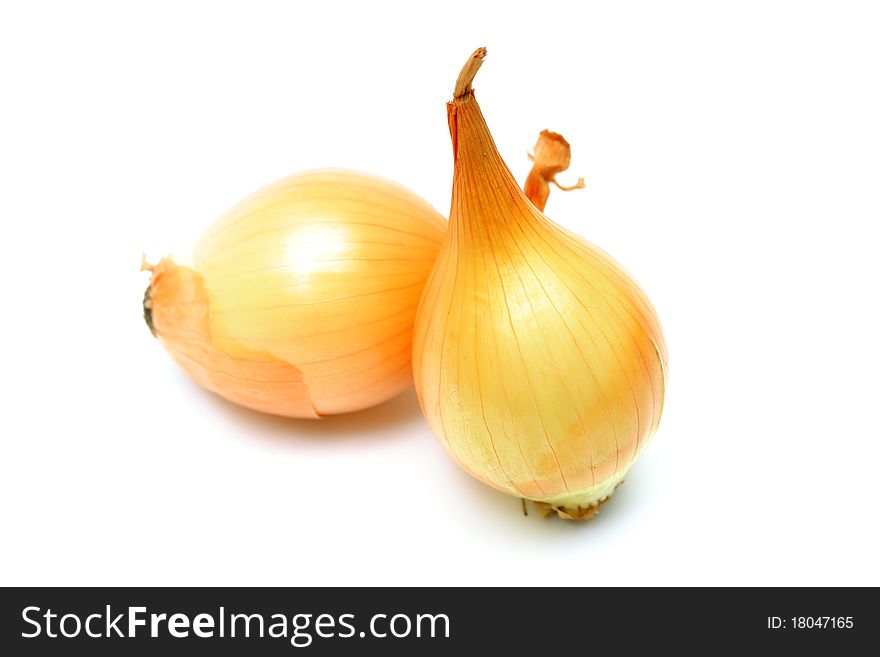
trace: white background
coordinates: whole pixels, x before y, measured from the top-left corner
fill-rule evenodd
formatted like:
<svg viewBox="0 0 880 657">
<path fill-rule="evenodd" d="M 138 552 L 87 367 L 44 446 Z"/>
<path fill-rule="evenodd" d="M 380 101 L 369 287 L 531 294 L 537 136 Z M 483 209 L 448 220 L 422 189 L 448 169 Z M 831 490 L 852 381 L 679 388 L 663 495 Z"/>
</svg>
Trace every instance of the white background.
<svg viewBox="0 0 880 657">
<path fill-rule="evenodd" d="M 880 460 L 878 314 L 880 195 L 880 18 L 875 2 L 505 2 L 492 9 L 449 0 L 427 7 L 422 3 L 4 3 L 0 12 L 0 333 L 3 404 L 0 416 L 0 583 L 5 584 L 412 584 L 880 584 L 877 509 Z M 654 441 L 599 518 L 583 525 L 523 516 L 519 502 L 474 482 L 450 461 L 423 422 L 412 392 L 368 412 L 316 422 L 284 421 L 240 410 L 193 385 L 152 338 L 141 320 L 141 250 L 154 258 L 186 247 L 226 208 L 261 185 L 298 170 L 334 165 L 367 170 L 401 182 L 447 213 L 452 171 L 444 104 L 464 59 L 480 44 L 490 51 L 474 87 L 503 156 L 521 181 L 530 167 L 525 155 L 543 127 L 560 131 L 573 143 L 574 159 L 563 183 L 585 176 L 587 190 L 550 196 L 547 214 L 612 253 L 640 281 L 659 311 L 668 339 L 671 376 L 663 422 Z"/>
</svg>

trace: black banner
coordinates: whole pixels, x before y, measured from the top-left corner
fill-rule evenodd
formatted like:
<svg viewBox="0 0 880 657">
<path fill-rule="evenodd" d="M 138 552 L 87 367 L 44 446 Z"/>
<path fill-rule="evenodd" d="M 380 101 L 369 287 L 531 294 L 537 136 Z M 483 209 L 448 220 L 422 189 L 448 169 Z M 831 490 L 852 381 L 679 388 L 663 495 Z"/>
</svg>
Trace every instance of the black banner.
<svg viewBox="0 0 880 657">
<path fill-rule="evenodd" d="M 78 651 L 91 655 L 150 654 L 174 655 L 211 654 L 337 654 L 447 655 L 464 648 L 488 647 L 495 653 L 547 655 L 549 650 L 582 649 L 585 655 L 608 649 L 623 654 L 648 646 L 664 651 L 766 648 L 772 650 L 846 651 L 873 644 L 878 625 L 878 604 L 873 589 L 590 589 L 510 588 L 506 589 L 258 588 L 8 588 L 2 590 L 0 653 L 7 655 L 54 655 Z"/>
</svg>

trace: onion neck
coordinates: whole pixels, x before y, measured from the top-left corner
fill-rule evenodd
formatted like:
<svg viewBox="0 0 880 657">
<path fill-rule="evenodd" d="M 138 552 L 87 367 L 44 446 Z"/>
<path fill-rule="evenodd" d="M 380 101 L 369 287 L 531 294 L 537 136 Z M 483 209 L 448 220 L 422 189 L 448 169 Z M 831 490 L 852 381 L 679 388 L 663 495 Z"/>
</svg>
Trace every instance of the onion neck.
<svg viewBox="0 0 880 657">
<path fill-rule="evenodd" d="M 473 235 L 485 235 L 514 225 L 532 216 L 534 209 L 500 155 L 475 97 L 469 81 L 463 85 L 462 78 L 473 66 L 470 59 L 456 85 L 456 97 L 446 105 L 453 149 L 454 165 L 452 204 L 450 212 L 450 225 L 461 228 Z"/>
</svg>

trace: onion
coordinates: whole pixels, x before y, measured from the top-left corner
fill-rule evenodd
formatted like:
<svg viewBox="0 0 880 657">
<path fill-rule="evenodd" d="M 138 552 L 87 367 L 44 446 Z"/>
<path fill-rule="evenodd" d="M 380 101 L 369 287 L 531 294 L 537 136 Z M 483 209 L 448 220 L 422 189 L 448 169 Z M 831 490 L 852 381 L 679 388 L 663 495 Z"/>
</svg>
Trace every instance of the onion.
<svg viewBox="0 0 880 657">
<path fill-rule="evenodd" d="M 537 502 L 543 512 L 577 520 L 591 517 L 622 480 L 659 425 L 668 367 L 666 349 L 658 318 L 645 295 L 621 267 L 598 248 L 554 224 L 528 200 L 501 159 L 470 86 L 486 52 L 481 48 L 470 58 L 461 73 L 448 112 L 455 164 L 449 230 L 419 306 L 414 335 L 415 384 L 421 407 L 431 427 L 449 453 L 470 474 L 500 491 Z M 545 183 L 562 167 L 542 174 Z"/>
<path fill-rule="evenodd" d="M 361 173 L 339 170 L 322 170 L 299 174 L 280 180 L 240 202 L 205 233 L 195 247 L 192 268 L 165 258 L 156 265 L 144 265 L 153 274 L 144 299 L 145 318 L 154 334 L 184 370 L 202 386 L 234 402 L 256 410 L 289 417 L 314 418 L 368 408 L 398 394 L 411 384 L 411 345 L 414 316 L 422 289 L 438 252 L 445 230 L 445 219 L 426 202 L 400 185 Z"/>
</svg>

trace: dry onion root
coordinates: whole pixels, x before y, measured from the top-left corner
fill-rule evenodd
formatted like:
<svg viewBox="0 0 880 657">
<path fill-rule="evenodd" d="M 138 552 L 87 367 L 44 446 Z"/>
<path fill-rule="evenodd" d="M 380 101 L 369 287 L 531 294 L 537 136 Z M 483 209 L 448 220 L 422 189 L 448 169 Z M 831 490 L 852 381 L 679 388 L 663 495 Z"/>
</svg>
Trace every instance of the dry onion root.
<svg viewBox="0 0 880 657">
<path fill-rule="evenodd" d="M 503 492 L 539 503 L 541 510 L 571 519 L 588 519 L 614 491 L 657 428 L 663 404 L 668 357 L 659 321 L 648 299 L 623 269 L 601 250 L 553 223 L 529 201 L 500 157 L 470 86 L 486 52 L 478 49 L 463 68 L 447 110 L 455 164 L 449 229 L 417 313 L 414 340 L 414 378 L 422 409 L 432 429 L 455 461 L 474 477 Z"/>
<path fill-rule="evenodd" d="M 198 384 L 240 405 L 281 416 L 315 418 L 367 408 L 397 395 L 411 384 L 412 325 L 422 290 L 445 233 L 445 219 L 423 200 L 400 185 L 365 174 L 338 170 L 322 170 L 291 176 L 266 187 L 239 203 L 205 233 L 195 247 L 193 268 L 166 259 L 143 267 L 153 274 L 144 299 L 145 318 L 152 331 L 179 364 Z"/>
</svg>

